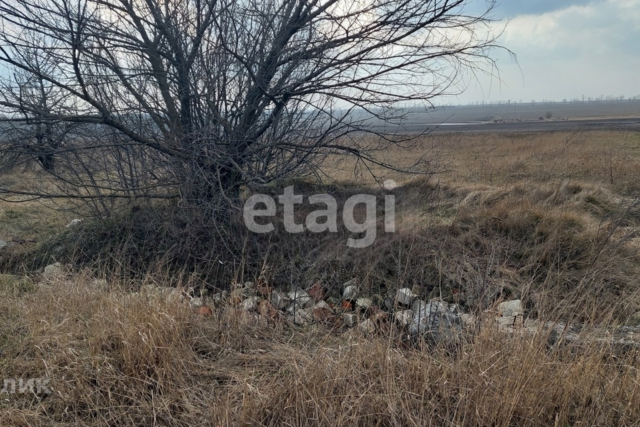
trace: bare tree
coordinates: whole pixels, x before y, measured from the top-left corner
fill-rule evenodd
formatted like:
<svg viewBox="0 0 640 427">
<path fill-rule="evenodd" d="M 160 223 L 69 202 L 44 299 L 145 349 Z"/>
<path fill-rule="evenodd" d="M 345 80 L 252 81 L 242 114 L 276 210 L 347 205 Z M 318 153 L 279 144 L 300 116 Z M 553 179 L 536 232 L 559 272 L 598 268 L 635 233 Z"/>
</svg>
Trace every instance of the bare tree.
<svg viewBox="0 0 640 427">
<path fill-rule="evenodd" d="M 62 145 L 68 134 L 75 125 L 71 122 L 65 122 L 54 118 L 60 106 L 64 104 L 67 95 L 44 78 L 52 69 L 35 51 L 25 47 L 22 53 L 25 60 L 29 62 L 37 74 L 18 69 L 13 72 L 10 78 L 5 80 L 0 88 L 0 99 L 17 106 L 11 112 L 11 119 L 4 121 L 2 127 L 4 143 L 0 153 L 5 167 L 14 167 L 24 162 L 35 161 L 46 171 L 55 171 L 55 159 L 54 154 Z"/>
<path fill-rule="evenodd" d="M 489 51 L 497 45 L 488 15 L 494 2 L 487 2 L 484 14 L 466 14 L 468 0 L 0 0 L 0 51 L 3 121 L 34 130 L 37 143 L 10 144 L 11 137 L 1 139 L 0 151 L 29 153 L 35 144 L 49 157 L 39 162 L 58 181 L 60 191 L 33 191 L 34 195 L 52 197 L 75 195 L 81 198 L 176 197 L 207 210 L 234 196 L 240 184 L 264 183 L 297 173 L 315 173 L 324 155 L 344 154 L 392 168 L 374 153 L 407 140 L 383 129 L 397 131 L 404 118 L 398 104 L 419 101 L 428 106 L 432 98 L 456 90 L 465 71 L 480 71 L 480 64 L 493 65 Z M 49 125 L 67 124 L 54 137 Z M 25 195 L 0 185 L 1 194 Z M 376 121 L 394 126 L 373 126 Z M 373 132 L 378 138 L 361 138 Z"/>
</svg>

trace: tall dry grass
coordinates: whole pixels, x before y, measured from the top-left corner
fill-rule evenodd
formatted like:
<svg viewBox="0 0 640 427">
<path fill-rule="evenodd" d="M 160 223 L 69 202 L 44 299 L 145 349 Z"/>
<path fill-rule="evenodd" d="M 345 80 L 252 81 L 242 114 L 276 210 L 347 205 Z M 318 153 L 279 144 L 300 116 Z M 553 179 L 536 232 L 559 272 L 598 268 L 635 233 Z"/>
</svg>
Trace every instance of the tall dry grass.
<svg viewBox="0 0 640 427">
<path fill-rule="evenodd" d="M 43 284 L 21 298 L 5 289 L 0 303 L 2 355 L 0 378 L 49 377 L 52 395 L 14 394 L 1 396 L 0 425 L 83 425 L 102 426 L 125 425 L 323 425 L 328 426 L 369 425 L 497 425 L 636 425 L 640 417 L 640 364 L 635 350 L 615 353 L 609 345 L 601 343 L 549 346 L 545 332 L 532 336 L 507 335 L 488 327 L 476 335 L 464 337 L 455 345 L 430 347 L 420 342 L 408 342 L 392 332 L 366 336 L 357 331 L 329 331 L 320 326 L 301 328 L 271 323 L 257 315 L 219 307 L 213 317 L 199 318 L 186 306 L 131 294 L 115 283 L 108 287 L 94 287 L 89 278 L 79 275 L 72 280 Z"/>
<path fill-rule="evenodd" d="M 568 179 L 583 182 L 609 185 L 613 190 L 629 195 L 636 194 L 640 188 L 637 178 L 640 171 L 640 135 L 636 132 L 610 131 L 576 131 L 574 132 L 489 133 L 465 134 L 459 133 L 426 135 L 415 140 L 409 150 L 399 147 L 392 148 L 380 154 L 379 160 L 405 167 L 412 165 L 419 156 L 424 155 L 427 162 L 413 172 L 434 174 L 434 179 L 451 184 L 466 185 L 470 184 L 507 185 L 522 182 L 534 184 Z M 371 176 L 354 162 L 344 159 L 330 158 L 326 163 L 327 177 L 342 181 L 354 180 L 354 170 L 359 171 L 358 182 L 372 182 Z M 412 174 L 390 171 L 371 164 L 370 169 L 377 175 L 402 182 L 412 178 Z"/>
</svg>

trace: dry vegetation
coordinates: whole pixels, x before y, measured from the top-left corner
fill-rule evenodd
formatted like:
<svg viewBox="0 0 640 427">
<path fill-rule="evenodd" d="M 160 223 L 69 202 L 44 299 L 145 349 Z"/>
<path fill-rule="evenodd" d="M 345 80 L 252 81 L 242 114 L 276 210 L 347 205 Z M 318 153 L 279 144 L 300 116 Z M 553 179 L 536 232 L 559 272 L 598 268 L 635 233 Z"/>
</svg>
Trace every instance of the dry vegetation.
<svg viewBox="0 0 640 427">
<path fill-rule="evenodd" d="M 416 154 L 426 154 L 431 163 L 418 172 L 437 173 L 435 179 L 458 187 L 479 184 L 502 186 L 520 183 L 527 184 L 557 182 L 567 179 L 580 183 L 589 183 L 607 186 L 611 189 L 631 196 L 640 189 L 638 174 L 640 170 L 640 134 L 630 132 L 604 132 L 548 132 L 491 134 L 487 133 L 469 134 L 447 134 L 427 135 L 412 143 L 410 151 L 398 148 L 382 153 L 379 158 L 393 164 L 409 165 L 415 160 Z M 327 169 L 331 177 L 341 180 L 352 180 L 354 169 L 360 173 L 358 180 L 365 180 L 369 178 L 365 171 L 346 161 Z M 407 174 L 387 172 L 379 168 L 373 168 L 376 173 L 401 182 L 411 177 Z"/>
<path fill-rule="evenodd" d="M 177 230 L 162 228 L 162 220 L 143 210 L 140 219 L 132 214 L 129 224 L 88 224 L 63 234 L 76 250 L 67 253 L 60 238 L 32 243 L 15 243 L 0 259 L 13 273 L 38 266 L 24 262 L 27 256 L 37 256 L 40 263 L 50 262 L 53 253 L 79 270 L 69 278 L 46 283 L 36 272 L 28 278 L 0 275 L 0 378 L 51 378 L 52 395 L 0 394 L 0 425 L 436 425 L 557 425 L 637 425 L 640 420 L 640 363 L 635 345 L 620 348 L 604 341 L 561 342 L 541 330 L 535 335 L 505 334 L 483 324 L 454 343 L 435 345 L 409 339 L 392 325 L 368 336 L 356 330 L 330 330 L 319 324 L 303 328 L 224 306 L 214 307 L 213 317 L 198 316 L 187 306 L 130 294 L 144 283 L 225 287 L 232 280 L 260 279 L 283 289 L 321 279 L 332 289 L 357 276 L 377 299 L 401 286 L 411 287 L 425 298 L 439 296 L 459 303 L 466 311 L 480 314 L 503 299 L 522 298 L 529 318 L 597 326 L 629 324 L 640 309 L 639 275 L 640 212 L 636 199 L 640 184 L 640 134 L 599 132 L 496 135 L 443 135 L 423 137 L 409 155 L 400 151 L 385 153 L 385 160 L 404 161 L 427 149 L 433 162 L 427 171 L 440 171 L 427 179 L 387 173 L 403 184 L 397 191 L 398 233 L 380 236 L 373 247 L 358 251 L 346 250 L 345 235 L 291 237 L 280 232 L 262 239 L 246 239 L 240 262 L 218 260 L 216 252 L 199 252 L 197 257 L 223 266 L 207 273 L 185 267 L 183 275 L 157 273 L 168 266 L 168 258 L 185 263 L 203 237 L 193 235 L 193 245 L 173 252 Z M 0 237 L 63 231 L 66 215 L 48 216 L 43 229 L 29 219 L 40 205 L 0 205 Z M 354 165 L 332 163 L 327 169 L 334 194 L 341 198 L 359 189 L 348 183 Z M 149 261 L 147 276 L 136 278 L 114 273 L 113 260 L 123 269 Z M 92 279 L 96 270 L 107 276 L 108 286 L 96 286 Z M 118 255 L 110 257 L 94 249 L 107 246 Z M 156 253 L 173 254 L 151 265 Z M 358 185 L 365 185 L 367 176 L 358 176 Z M 135 239 L 152 241 L 142 247 Z"/>
</svg>

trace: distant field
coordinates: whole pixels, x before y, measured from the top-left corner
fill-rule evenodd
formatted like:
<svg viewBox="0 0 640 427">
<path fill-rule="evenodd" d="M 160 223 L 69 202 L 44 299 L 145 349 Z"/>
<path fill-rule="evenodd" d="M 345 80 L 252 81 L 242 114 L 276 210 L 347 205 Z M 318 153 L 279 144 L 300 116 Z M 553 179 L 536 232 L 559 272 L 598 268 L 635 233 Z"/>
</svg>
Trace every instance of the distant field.
<svg viewBox="0 0 640 427">
<path fill-rule="evenodd" d="M 432 124 L 449 123 L 487 122 L 497 119 L 506 121 L 517 120 L 538 120 L 542 117 L 546 118 L 547 113 L 551 113 L 551 119 L 577 119 L 617 117 L 615 118 L 632 117 L 636 118 L 640 117 L 640 100 L 628 100 L 626 101 L 611 101 L 585 102 L 515 103 L 496 105 L 460 106 L 452 107 L 440 107 L 428 113 L 421 112 L 411 113 L 408 117 L 410 121 L 419 120 Z"/>
<path fill-rule="evenodd" d="M 433 174 L 433 179 L 450 183 L 499 185 L 512 184 L 521 181 L 535 182 L 539 183 L 566 179 L 611 185 L 615 190 L 631 195 L 640 189 L 640 133 L 620 131 L 579 131 L 539 132 L 454 133 L 425 135 L 414 140 L 409 148 L 398 146 L 380 153 L 377 159 L 420 173 Z M 369 174 L 349 159 L 333 159 L 328 162 L 325 171 L 332 179 L 343 180 L 357 179 L 361 182 L 374 182 Z M 373 173 L 402 182 L 418 175 L 386 170 L 380 167 L 372 167 Z M 425 161 L 418 165 L 413 165 L 421 156 Z M 354 178 L 354 170 L 358 175 Z"/>
<path fill-rule="evenodd" d="M 463 132 L 499 132 L 534 131 L 591 130 L 627 130 L 640 131 L 640 100 L 610 102 L 534 103 L 445 107 L 441 107 L 428 111 L 413 109 L 399 112 L 404 115 L 400 125 L 397 126 L 371 119 L 370 126 L 375 129 L 391 133 L 416 133 L 429 132 L 440 133 Z"/>
</svg>

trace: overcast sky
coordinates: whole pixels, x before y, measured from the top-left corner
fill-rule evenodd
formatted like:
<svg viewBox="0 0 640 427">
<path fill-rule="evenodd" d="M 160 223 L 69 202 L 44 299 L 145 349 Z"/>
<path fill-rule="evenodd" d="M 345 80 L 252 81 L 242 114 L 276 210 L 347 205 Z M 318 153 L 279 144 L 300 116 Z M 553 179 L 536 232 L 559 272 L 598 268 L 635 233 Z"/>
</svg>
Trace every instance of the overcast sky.
<svg viewBox="0 0 640 427">
<path fill-rule="evenodd" d="M 502 80 L 483 78 L 479 82 L 469 79 L 469 85 L 463 94 L 449 101 L 462 103 L 486 100 L 501 100 L 524 101 L 548 99 L 556 100 L 605 96 L 621 96 L 630 97 L 640 95 L 640 0 L 501 0 L 492 13 L 493 17 L 508 23 L 500 43 L 517 54 L 517 65 L 504 54 L 496 54 Z M 475 0 L 477 8 L 484 5 L 484 0 Z"/>
</svg>

